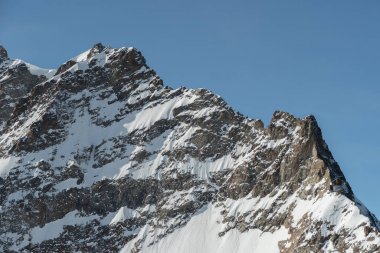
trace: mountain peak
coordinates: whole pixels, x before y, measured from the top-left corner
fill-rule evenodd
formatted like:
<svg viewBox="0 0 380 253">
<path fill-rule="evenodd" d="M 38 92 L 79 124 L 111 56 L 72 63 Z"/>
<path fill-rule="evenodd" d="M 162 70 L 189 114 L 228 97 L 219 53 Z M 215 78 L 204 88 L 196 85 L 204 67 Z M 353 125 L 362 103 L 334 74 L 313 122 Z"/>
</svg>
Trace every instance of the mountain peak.
<svg viewBox="0 0 380 253">
<path fill-rule="evenodd" d="M 110 68 L 114 72 L 120 73 L 129 72 L 132 70 L 135 71 L 143 67 L 147 68 L 145 59 L 142 55 L 140 51 L 133 47 L 126 47 L 116 48 L 106 47 L 100 43 L 96 43 L 93 47 L 62 64 L 57 70 L 56 75 L 61 74 L 67 71 L 76 72 L 74 71 L 80 70 L 85 71 L 94 67 L 103 67 Z"/>
<path fill-rule="evenodd" d="M 0 63 L 3 62 L 3 61 L 8 59 L 8 54 L 5 48 L 1 45 L 0 46 Z"/>
<path fill-rule="evenodd" d="M 105 49 L 105 46 L 101 43 L 98 43 L 94 44 L 91 50 L 95 50 L 94 51 L 96 50 L 98 52 L 103 51 L 101 50 Z"/>
<path fill-rule="evenodd" d="M 103 52 L 104 49 L 106 49 L 106 47 L 100 43 L 96 43 L 89 51 L 88 56 L 87 54 L 87 59 L 88 59 L 94 56 L 95 55 L 100 53 Z"/>
<path fill-rule="evenodd" d="M 93 47 L 66 62 L 51 79 L 43 78 L 20 98 L 19 93 L 6 103 L 15 105 L 6 111 L 1 105 L 5 127 L 0 134 L 0 252 L 49 252 L 58 251 L 73 252 L 195 252 L 252 252 L 252 244 L 263 245 L 256 252 L 347 252 L 351 248 L 363 253 L 380 252 L 380 234 L 377 220 L 355 197 L 339 166 L 331 154 L 314 117 L 298 118 L 286 112 L 276 111 L 268 127 L 264 128 L 262 122 L 248 119 L 232 109 L 222 99 L 206 89 L 166 88 L 157 74 L 147 66 L 141 53 L 133 47 L 111 48 L 96 43 Z M 16 75 L 11 79 L 0 79 L 0 86 L 11 80 L 10 87 L 25 80 Z M 235 250 L 230 242 L 240 246 Z"/>
</svg>

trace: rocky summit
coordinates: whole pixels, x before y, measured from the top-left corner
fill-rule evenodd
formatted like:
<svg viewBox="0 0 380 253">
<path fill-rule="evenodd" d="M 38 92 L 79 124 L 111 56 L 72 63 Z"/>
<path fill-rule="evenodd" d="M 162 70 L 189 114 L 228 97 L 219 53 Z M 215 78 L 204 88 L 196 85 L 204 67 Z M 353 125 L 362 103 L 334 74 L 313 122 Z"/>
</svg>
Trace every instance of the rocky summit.
<svg viewBox="0 0 380 253">
<path fill-rule="evenodd" d="M 199 253 L 346 252 L 359 253 L 380 252 L 380 223 L 372 213 L 358 200 L 324 140 L 315 118 L 311 115 L 302 119 L 281 111 L 275 112 L 269 125 L 265 128 L 262 121 L 248 118 L 236 112 L 220 97 L 205 89 L 170 88 L 166 86 L 153 69 L 149 68 L 142 54 L 136 48 L 111 48 L 97 43 L 93 48 L 69 60 L 57 69 L 43 69 L 20 60 L 10 59 L 5 49 L 0 48 L 0 252 L 114 252 Z"/>
</svg>

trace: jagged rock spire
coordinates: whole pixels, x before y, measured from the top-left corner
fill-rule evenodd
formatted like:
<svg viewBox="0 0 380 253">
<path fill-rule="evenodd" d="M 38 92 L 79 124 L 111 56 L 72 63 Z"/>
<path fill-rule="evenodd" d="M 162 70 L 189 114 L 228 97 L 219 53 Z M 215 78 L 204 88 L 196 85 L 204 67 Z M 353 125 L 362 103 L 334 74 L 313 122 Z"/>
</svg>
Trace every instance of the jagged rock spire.
<svg viewBox="0 0 380 253">
<path fill-rule="evenodd" d="M 0 45 L 0 63 L 3 62 L 3 61 L 8 59 L 8 54 L 6 50 L 3 46 Z"/>
<path fill-rule="evenodd" d="M 92 48 L 92 50 L 90 51 L 99 52 L 103 51 L 105 47 L 104 45 L 100 43 L 96 43 Z"/>
<path fill-rule="evenodd" d="M 90 58 L 96 54 L 101 53 L 106 47 L 100 43 L 98 43 L 94 45 L 91 49 L 88 55 L 87 54 L 87 58 Z"/>
</svg>

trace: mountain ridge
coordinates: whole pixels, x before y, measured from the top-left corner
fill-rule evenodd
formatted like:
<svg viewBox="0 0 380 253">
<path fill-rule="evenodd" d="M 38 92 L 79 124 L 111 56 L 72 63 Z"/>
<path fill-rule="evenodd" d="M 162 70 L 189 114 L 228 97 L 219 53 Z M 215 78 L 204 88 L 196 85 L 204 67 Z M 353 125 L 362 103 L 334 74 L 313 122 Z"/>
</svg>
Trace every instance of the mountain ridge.
<svg viewBox="0 0 380 253">
<path fill-rule="evenodd" d="M 0 231 L 3 251 L 46 252 L 60 248 L 65 252 L 102 250 L 106 252 L 265 252 L 268 246 L 271 252 L 356 252 L 374 252 L 380 248 L 379 225 L 377 219 L 356 198 L 343 173 L 329 150 L 314 116 L 299 119 L 286 112 L 276 111 L 267 127 L 259 120 L 250 119 L 236 112 L 220 97 L 205 89 L 167 88 L 156 72 L 148 67 L 142 54 L 135 48 L 114 49 L 97 43 L 94 47 L 62 64 L 52 76 L 37 77 L 29 72 L 28 78 L 14 78 L 29 85 L 15 96 L 8 98 L 17 101 L 10 116 L 2 118 L 0 158 L 1 220 L 5 225 Z M 17 84 L 3 79 L 8 70 L 0 72 L 1 89 Z M 190 236 L 208 228 L 210 234 L 199 233 L 204 237 Z M 234 248 L 232 242 L 238 242 L 242 246 Z M 193 245 L 198 241 L 204 241 L 199 246 Z M 338 178 L 342 184 L 334 183 Z M 191 239 L 185 242 L 185 235 Z"/>
</svg>

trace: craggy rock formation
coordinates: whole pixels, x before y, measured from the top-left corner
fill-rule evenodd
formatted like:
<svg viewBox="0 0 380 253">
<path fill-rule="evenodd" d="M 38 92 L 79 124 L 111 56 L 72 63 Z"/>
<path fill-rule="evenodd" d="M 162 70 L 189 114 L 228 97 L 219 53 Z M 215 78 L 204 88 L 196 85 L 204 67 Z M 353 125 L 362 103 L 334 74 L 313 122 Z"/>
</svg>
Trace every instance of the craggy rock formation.
<svg viewBox="0 0 380 253">
<path fill-rule="evenodd" d="M 141 53 L 134 48 L 112 49 L 97 43 L 93 48 L 66 62 L 56 70 L 44 70 L 19 60 L 10 60 L 4 48 L 0 46 L 0 252 L 244 252 L 380 252 L 379 222 L 355 197 L 339 166 L 331 154 L 314 117 L 297 118 L 288 113 L 277 111 L 266 129 L 260 120 L 249 119 L 236 112 L 219 97 L 204 89 L 168 88 L 154 71 L 148 67 Z"/>
</svg>

